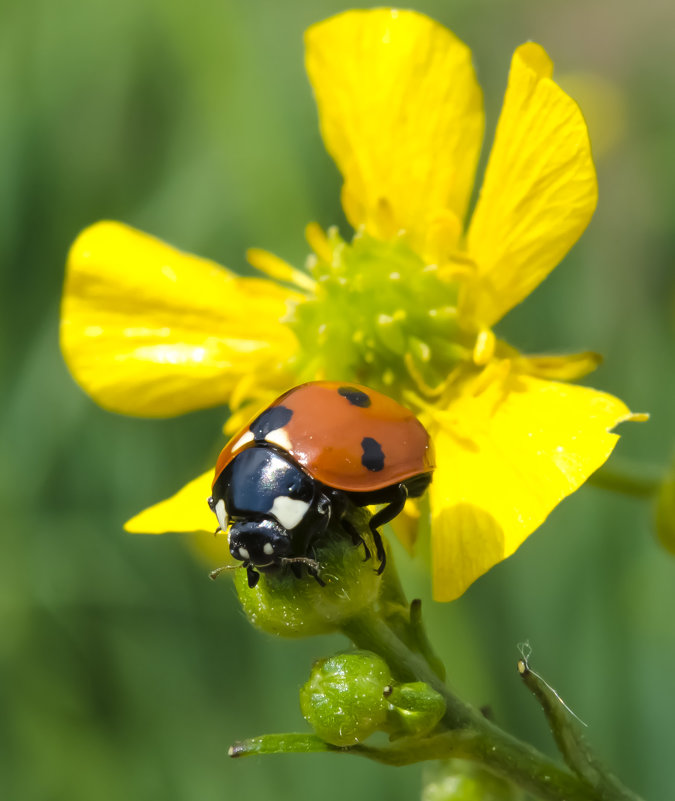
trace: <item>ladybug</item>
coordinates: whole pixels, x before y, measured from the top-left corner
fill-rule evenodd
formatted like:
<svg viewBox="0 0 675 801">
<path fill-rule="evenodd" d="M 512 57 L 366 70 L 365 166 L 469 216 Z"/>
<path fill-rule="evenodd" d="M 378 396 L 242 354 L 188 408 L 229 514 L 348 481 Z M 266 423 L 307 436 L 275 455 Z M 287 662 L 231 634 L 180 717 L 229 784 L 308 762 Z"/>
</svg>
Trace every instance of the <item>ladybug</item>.
<svg viewBox="0 0 675 801">
<path fill-rule="evenodd" d="M 366 560 L 371 552 L 346 515 L 350 502 L 359 507 L 386 503 L 369 521 L 381 574 L 387 559 L 378 528 L 400 514 L 408 497 L 419 497 L 429 485 L 435 464 L 433 449 L 428 433 L 411 411 L 379 392 L 358 385 L 337 382 L 319 381 L 299 385 L 279 397 L 232 438 L 218 457 L 209 505 L 216 516 L 221 530 L 228 530 L 231 555 L 246 567 L 249 587 L 257 585 L 259 574 L 288 566 L 299 576 L 303 566 L 322 585 L 318 564 L 313 558 L 313 546 L 327 530 L 331 520 L 337 520 L 355 545 L 363 544 Z"/>
</svg>

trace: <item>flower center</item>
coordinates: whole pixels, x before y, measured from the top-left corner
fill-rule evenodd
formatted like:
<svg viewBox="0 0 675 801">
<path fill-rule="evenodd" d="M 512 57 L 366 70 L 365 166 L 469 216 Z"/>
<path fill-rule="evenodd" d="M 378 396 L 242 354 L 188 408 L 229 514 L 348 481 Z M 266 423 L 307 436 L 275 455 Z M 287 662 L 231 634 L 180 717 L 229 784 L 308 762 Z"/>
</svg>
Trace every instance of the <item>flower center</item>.
<svg viewBox="0 0 675 801">
<path fill-rule="evenodd" d="M 334 379 L 351 374 L 360 382 L 398 397 L 407 389 L 429 397 L 438 393 L 459 363 L 472 360 L 478 332 L 463 327 L 456 311 L 459 287 L 457 265 L 445 267 L 428 265 L 401 240 L 382 242 L 359 232 L 349 245 L 332 228 L 308 267 L 317 284 L 314 296 L 296 306 L 289 321 L 302 346 L 293 369 L 305 380 L 316 378 Z"/>
</svg>

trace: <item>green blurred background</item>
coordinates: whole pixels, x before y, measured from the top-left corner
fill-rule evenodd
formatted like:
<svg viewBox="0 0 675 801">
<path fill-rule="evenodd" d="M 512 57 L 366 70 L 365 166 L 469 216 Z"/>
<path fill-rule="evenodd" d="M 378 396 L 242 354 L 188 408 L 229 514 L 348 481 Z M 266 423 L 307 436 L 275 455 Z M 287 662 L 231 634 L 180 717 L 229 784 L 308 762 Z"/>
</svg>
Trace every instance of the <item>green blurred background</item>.
<svg viewBox="0 0 675 801">
<path fill-rule="evenodd" d="M 0 200 L 1 296 L 0 495 L 3 520 L 0 565 L 0 798 L 15 801 L 278 799 L 417 798 L 422 767 L 391 769 L 356 759 L 322 756 L 227 760 L 230 742 L 257 733 L 304 729 L 296 696 L 313 660 L 343 646 L 341 640 L 278 641 L 255 631 L 244 621 L 228 579 L 212 583 L 180 537 L 125 536 L 120 525 L 138 510 L 170 494 L 212 462 L 220 444 L 221 409 L 166 421 L 137 420 L 104 413 L 78 390 L 62 364 L 57 337 L 59 298 L 66 250 L 81 228 L 101 218 L 117 218 L 241 271 L 245 247 L 263 246 L 299 264 L 304 260 L 303 226 L 310 220 L 346 225 L 338 204 L 340 177 L 322 148 L 302 60 L 302 31 L 311 23 L 346 7 L 333 0 L 283 3 L 270 0 L 28 0 L 0 3 Z M 617 455 L 649 465 L 669 463 L 673 441 L 673 253 L 675 246 L 675 74 L 672 56 L 675 5 L 664 0 L 495 1 L 421 0 L 415 6 L 448 25 L 473 48 L 488 107 L 488 130 L 494 128 L 513 48 L 529 38 L 545 45 L 589 117 L 598 157 L 601 204 L 588 232 L 559 270 L 505 322 L 501 332 L 525 351 L 599 349 L 607 360 L 590 382 L 653 414 L 650 424 L 627 426 Z M 589 738 L 629 785 L 649 799 L 672 798 L 672 749 L 675 714 L 675 562 L 654 543 L 650 504 L 587 487 L 561 505 L 514 557 L 490 572 L 453 605 L 432 605 L 423 562 L 399 559 L 409 593 L 426 599 L 428 620 L 456 690 L 478 705 L 491 704 L 499 723 L 552 752 L 545 723 L 516 676 L 517 643 L 528 639 L 534 650 L 533 663 L 587 723 Z"/>
</svg>

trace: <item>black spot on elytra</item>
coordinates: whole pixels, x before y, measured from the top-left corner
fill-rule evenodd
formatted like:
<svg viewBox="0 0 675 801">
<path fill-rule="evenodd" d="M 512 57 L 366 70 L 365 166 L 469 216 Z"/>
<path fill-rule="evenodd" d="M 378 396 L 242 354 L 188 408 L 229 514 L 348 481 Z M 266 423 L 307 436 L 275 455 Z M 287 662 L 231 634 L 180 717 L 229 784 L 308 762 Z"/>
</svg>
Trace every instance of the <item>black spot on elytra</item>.
<svg viewBox="0 0 675 801">
<path fill-rule="evenodd" d="M 277 406 L 267 409 L 263 412 L 251 423 L 249 427 L 254 436 L 255 442 L 263 442 L 268 434 L 286 425 L 293 415 L 293 411 L 283 406 Z"/>
<path fill-rule="evenodd" d="M 374 438 L 368 437 L 363 437 L 361 444 L 363 453 L 361 461 L 363 465 L 367 470 L 375 472 L 382 470 L 384 467 L 384 454 L 380 445 Z"/>
<path fill-rule="evenodd" d="M 343 386 L 338 389 L 338 393 L 349 401 L 350 404 L 360 407 L 365 408 L 369 407 L 371 404 L 371 399 L 365 392 L 348 386 Z"/>
</svg>

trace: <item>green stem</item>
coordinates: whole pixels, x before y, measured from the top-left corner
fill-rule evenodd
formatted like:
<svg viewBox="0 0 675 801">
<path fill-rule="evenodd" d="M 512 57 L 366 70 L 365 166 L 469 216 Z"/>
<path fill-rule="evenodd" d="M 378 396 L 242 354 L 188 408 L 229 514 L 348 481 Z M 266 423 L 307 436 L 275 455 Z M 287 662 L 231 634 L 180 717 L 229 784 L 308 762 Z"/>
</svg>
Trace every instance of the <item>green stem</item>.
<svg viewBox="0 0 675 801">
<path fill-rule="evenodd" d="M 379 598 L 369 597 L 367 606 L 349 605 L 343 615 L 332 622 L 360 649 L 375 652 L 386 662 L 395 683 L 422 682 L 441 696 L 445 703 L 444 715 L 431 732 L 425 735 L 403 736 L 382 747 L 372 747 L 361 743 L 346 748 L 330 745 L 314 735 L 292 734 L 265 735 L 236 743 L 229 751 L 233 758 L 253 754 L 328 752 L 357 754 L 389 765 L 404 765 L 422 761 L 458 758 L 469 761 L 545 801 L 640 801 L 599 764 L 585 744 L 560 722 L 554 732 L 569 768 L 556 763 L 533 747 L 504 732 L 448 688 L 443 679 L 443 673 L 424 633 L 419 602 L 409 606 L 391 559 L 384 577 Z M 529 686 L 542 693 L 546 713 L 551 721 L 559 711 L 536 680 L 530 678 Z M 367 537 L 368 514 L 361 512 L 362 519 L 353 518 L 353 526 Z M 383 685 L 379 690 L 378 703 L 390 694 Z M 298 601 L 283 599 L 282 609 L 286 609 Z M 335 541 L 351 549 L 343 538 Z"/>
<path fill-rule="evenodd" d="M 445 667 L 434 651 L 426 633 L 422 618 L 421 607 L 421 602 L 418 598 L 408 604 L 407 598 L 403 590 L 395 565 L 393 553 L 387 548 L 388 568 L 382 577 L 382 585 L 379 597 L 379 608 L 380 614 L 395 636 L 407 643 L 413 650 L 420 653 L 441 680 L 445 679 Z"/>
<path fill-rule="evenodd" d="M 351 747 L 348 751 L 386 764 L 399 766 L 426 760 L 457 758 L 472 761 L 490 770 L 544 801 L 598 801 L 599 797 L 585 781 L 561 768 L 536 750 L 500 732 L 501 737 L 497 739 L 493 732 L 483 733 L 467 729 L 442 733 L 425 739 L 400 740 L 388 747 L 377 748 L 361 745 Z"/>
<path fill-rule="evenodd" d="M 638 465 L 627 460 L 615 459 L 598 469 L 588 480 L 591 485 L 599 488 L 638 498 L 650 498 L 656 494 L 663 479 L 666 471 L 651 465 Z"/>
<path fill-rule="evenodd" d="M 357 647 L 376 652 L 385 660 L 398 680 L 404 682 L 423 681 L 445 697 L 447 707 L 444 719 L 449 728 L 458 728 L 472 724 L 481 717 L 479 713 L 452 693 L 445 684 L 431 668 L 425 658 L 419 653 L 413 652 L 378 615 L 374 610 L 368 609 L 340 626 L 343 632 Z"/>
<path fill-rule="evenodd" d="M 532 762 L 520 775 L 516 768 L 522 761 L 521 744 L 514 750 L 497 745 L 493 738 L 470 729 L 461 729 L 426 738 L 402 738 L 390 746 L 378 748 L 360 744 L 347 747 L 341 747 L 330 745 L 314 735 L 291 733 L 272 735 L 264 735 L 235 743 L 229 750 L 229 755 L 236 758 L 257 755 L 328 752 L 359 755 L 389 766 L 402 766 L 423 761 L 459 758 L 476 762 L 513 782 L 515 777 L 521 788 L 536 795 L 545 801 L 595 801 L 599 798 L 589 786 L 575 776 L 563 770 L 544 757 Z"/>
<path fill-rule="evenodd" d="M 389 764 L 402 765 L 422 760 L 458 757 L 479 763 L 528 791 L 547 801 L 625 801 L 629 798 L 637 800 L 617 784 L 602 782 L 596 787 L 591 786 L 585 778 L 569 772 L 529 745 L 518 740 L 490 722 L 471 706 L 452 693 L 429 665 L 421 654 L 411 651 L 373 610 L 368 610 L 342 625 L 342 630 L 358 647 L 373 651 L 383 657 L 400 681 L 424 681 L 443 696 L 447 703 L 446 712 L 441 724 L 450 730 L 434 736 L 422 739 L 409 738 L 384 748 L 372 748 L 364 745 L 354 746 L 349 751 Z"/>
</svg>

